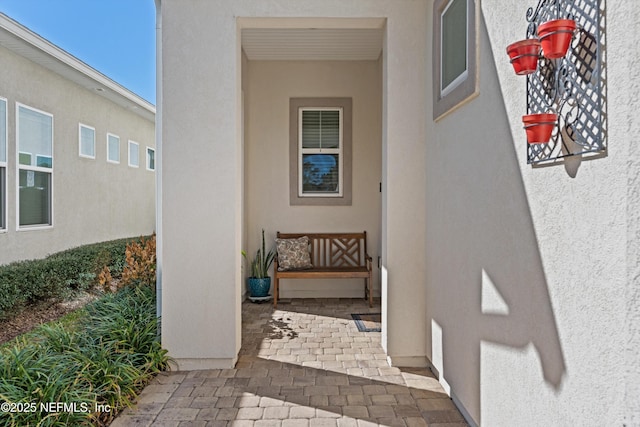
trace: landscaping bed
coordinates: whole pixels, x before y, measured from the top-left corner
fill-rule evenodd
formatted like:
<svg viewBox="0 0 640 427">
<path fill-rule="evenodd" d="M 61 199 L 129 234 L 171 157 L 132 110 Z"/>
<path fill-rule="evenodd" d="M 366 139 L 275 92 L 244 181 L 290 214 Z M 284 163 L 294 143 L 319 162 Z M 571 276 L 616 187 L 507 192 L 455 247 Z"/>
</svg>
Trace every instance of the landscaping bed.
<svg viewBox="0 0 640 427">
<path fill-rule="evenodd" d="M 159 322 L 156 315 L 155 274 L 155 243 L 154 238 L 126 245 L 122 274 L 114 281 L 109 267 L 105 266 L 94 276 L 102 291 L 101 297 L 89 302 L 92 294 L 65 304 L 71 307 L 86 305 L 59 320 L 43 325 L 0 346 L 0 426 L 27 426 L 108 425 L 121 409 L 132 404 L 141 390 L 158 372 L 168 369 L 169 358 L 159 343 Z M 37 310 L 40 314 L 29 314 L 32 320 L 37 321 L 42 317 L 58 315 L 68 309 L 56 303 L 44 310 Z M 43 307 L 41 302 L 28 306 L 21 315 L 32 312 L 34 307 Z M 21 317 L 16 317 L 10 322 L 19 322 Z"/>
</svg>

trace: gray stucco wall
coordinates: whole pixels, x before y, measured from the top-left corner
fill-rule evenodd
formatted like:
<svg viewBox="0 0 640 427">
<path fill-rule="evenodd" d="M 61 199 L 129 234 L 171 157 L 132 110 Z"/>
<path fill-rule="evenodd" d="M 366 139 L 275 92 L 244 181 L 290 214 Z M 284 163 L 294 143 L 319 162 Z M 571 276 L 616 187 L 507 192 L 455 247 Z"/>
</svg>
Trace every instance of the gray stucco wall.
<svg viewBox="0 0 640 427">
<path fill-rule="evenodd" d="M 276 232 L 324 232 L 367 231 L 368 254 L 377 262 L 380 247 L 381 195 L 378 185 L 381 180 L 381 74 L 379 61 L 247 61 L 248 83 L 245 92 L 245 117 L 249 118 L 245 132 L 245 203 L 249 253 L 254 254 L 260 243 L 260 229 L 265 228 L 268 246 L 273 246 Z M 290 206 L 289 197 L 290 167 L 289 144 L 289 99 L 301 96 L 317 97 L 350 97 L 353 102 L 353 125 L 352 137 L 353 157 L 351 165 L 354 198 L 349 206 Z M 297 297 L 362 297 L 362 280 L 290 280 L 281 281 L 280 290 L 282 298 Z M 376 296 L 379 292 L 377 269 L 374 269 L 374 288 Z"/>
<path fill-rule="evenodd" d="M 239 347 L 241 231 L 247 225 L 242 206 L 243 170 L 239 28 L 234 23 L 234 17 L 333 16 L 386 17 L 382 76 L 382 249 L 383 343 L 393 363 L 431 361 L 470 421 L 487 426 L 566 426 L 637 425 L 640 341 L 638 242 L 638 161 L 633 136 L 639 133 L 636 69 L 635 40 L 626 33 L 638 29 L 639 13 L 633 1 L 609 2 L 606 12 L 609 156 L 579 163 L 571 174 L 562 165 L 536 170 L 526 165 L 524 133 L 521 122 L 525 101 L 524 79 L 513 74 L 504 47 L 524 36 L 527 5 L 517 0 L 483 0 L 480 24 L 480 96 L 435 124 L 431 119 L 431 1 L 293 1 L 194 2 L 163 1 L 163 70 L 165 168 L 163 210 L 165 293 L 163 308 L 163 342 L 173 355 L 200 367 L 233 364 Z M 203 199 L 201 182 L 214 182 Z"/>
<path fill-rule="evenodd" d="M 146 147 L 155 147 L 154 123 L 113 103 L 89 89 L 80 86 L 4 48 L 0 48 L 0 61 L 2 68 L 0 75 L 0 96 L 7 99 L 8 120 L 7 227 L 0 235 L 0 265 L 17 260 L 39 258 L 54 252 L 88 243 L 151 233 L 155 230 L 155 173 L 146 170 Z M 16 206 L 16 102 L 52 114 L 54 131 L 53 140 L 54 159 L 53 186 L 53 228 L 17 231 Z M 79 123 L 95 127 L 96 159 L 80 158 L 78 141 Z M 120 164 L 107 163 L 107 131 L 120 136 Z M 128 167 L 128 140 L 139 142 L 140 167 L 136 168 Z"/>
<path fill-rule="evenodd" d="M 573 159 L 573 169 L 562 165 L 535 169 L 526 164 L 526 144 L 521 122 L 526 98 L 524 77 L 514 75 L 504 48 L 525 36 L 527 7 L 536 5 L 509 0 L 483 0 L 480 33 L 480 96 L 435 125 L 427 155 L 427 277 L 429 317 L 442 331 L 442 339 L 431 341 L 431 358 L 443 360 L 437 368 L 476 423 L 489 426 L 534 425 L 638 425 L 638 281 L 637 150 L 631 136 L 638 134 L 638 100 L 631 95 L 638 86 L 632 74 L 634 41 L 625 35 L 630 27 L 637 27 L 638 14 L 631 2 L 602 2 L 606 13 L 607 139 L 609 144 L 608 157 L 588 161 Z"/>
</svg>

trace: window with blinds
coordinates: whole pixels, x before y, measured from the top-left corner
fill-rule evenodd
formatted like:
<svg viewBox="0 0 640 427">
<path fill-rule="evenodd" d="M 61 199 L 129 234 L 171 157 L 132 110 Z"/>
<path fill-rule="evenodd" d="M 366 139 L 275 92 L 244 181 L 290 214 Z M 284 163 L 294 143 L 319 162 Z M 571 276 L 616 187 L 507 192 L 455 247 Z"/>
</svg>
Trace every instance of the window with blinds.
<svg viewBox="0 0 640 427">
<path fill-rule="evenodd" d="M 299 109 L 299 128 L 298 189 L 299 197 L 341 197 L 343 184 L 343 109 L 338 107 L 326 107 L 320 108 L 304 107 Z"/>
</svg>

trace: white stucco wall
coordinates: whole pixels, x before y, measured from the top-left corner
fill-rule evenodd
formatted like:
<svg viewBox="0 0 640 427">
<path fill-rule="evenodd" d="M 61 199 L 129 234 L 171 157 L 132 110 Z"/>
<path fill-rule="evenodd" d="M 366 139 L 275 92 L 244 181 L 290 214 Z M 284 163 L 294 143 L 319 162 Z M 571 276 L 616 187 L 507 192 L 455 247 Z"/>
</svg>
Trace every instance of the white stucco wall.
<svg viewBox="0 0 640 427">
<path fill-rule="evenodd" d="M 0 96 L 7 99 L 8 121 L 7 228 L 0 232 L 0 264 L 26 259 L 41 258 L 51 253 L 80 245 L 119 238 L 151 234 L 155 229 L 155 172 L 146 170 L 146 147 L 155 148 L 154 123 L 59 75 L 0 46 L 0 61 L 2 68 L 0 75 Z M 17 231 L 16 116 L 16 102 L 53 115 L 53 228 Z M 95 128 L 95 159 L 81 158 L 79 154 L 79 123 Z M 107 163 L 107 132 L 120 136 L 120 164 Z M 139 143 L 139 168 L 128 167 L 128 139 Z"/>
<path fill-rule="evenodd" d="M 426 361 L 426 322 L 416 321 L 415 313 L 424 320 L 425 304 L 424 265 L 406 254 L 424 253 L 424 198 L 425 176 L 424 167 L 426 100 L 430 76 L 423 53 L 428 50 L 426 33 L 427 7 L 424 1 L 377 1 L 364 4 L 359 1 L 245 1 L 191 2 L 163 0 L 162 5 L 162 155 L 162 223 L 158 226 L 163 244 L 161 251 L 163 344 L 181 364 L 180 369 L 233 365 L 240 345 L 239 333 L 240 299 L 243 289 L 240 252 L 243 247 L 243 231 L 246 227 L 247 239 L 254 239 L 259 230 L 251 230 L 243 212 L 242 201 L 252 199 L 243 195 L 243 163 L 241 104 L 242 97 L 239 17 L 247 25 L 260 23 L 250 18 L 288 18 L 321 17 L 386 19 L 385 51 L 383 59 L 382 155 L 393 161 L 383 165 L 382 230 L 380 237 L 385 274 L 381 284 L 385 297 L 384 342 L 389 354 Z M 349 25 L 348 21 L 327 20 L 332 26 Z M 245 86 L 245 101 L 252 102 L 250 92 Z M 314 26 L 323 26 L 323 19 L 314 21 Z M 392 203 L 399 208 L 391 209 L 384 203 Z M 253 141 L 256 135 L 247 135 L 247 141 Z M 252 209 L 246 206 L 244 210 L 249 216 Z"/>
<path fill-rule="evenodd" d="M 640 132 L 640 121 L 636 113 L 640 107 L 637 95 L 640 91 L 640 81 L 628 72 L 640 66 L 640 58 L 636 55 L 624 55 L 623 52 L 637 51 L 637 43 L 633 37 L 626 37 L 622 27 L 629 26 L 633 34 L 640 34 L 640 11 L 634 3 L 628 1 L 619 5 L 613 16 L 622 23 L 616 33 L 614 48 L 617 50 L 616 58 L 620 61 L 613 78 L 623 79 L 614 94 L 620 97 L 616 105 L 616 110 L 620 115 L 618 140 L 627 141 L 628 149 L 626 162 L 627 194 L 628 200 L 626 209 L 627 219 L 627 279 L 625 295 L 626 306 L 625 373 L 625 423 L 630 426 L 640 425 L 640 261 L 640 200 L 640 149 L 630 136 Z M 623 89 L 628 85 L 628 90 Z"/>
<path fill-rule="evenodd" d="M 441 337 L 431 340 L 431 356 L 456 398 L 478 424 L 492 426 L 531 425 L 638 425 L 638 265 L 637 250 L 638 220 L 633 207 L 638 207 L 637 186 L 638 169 L 632 135 L 640 129 L 633 114 L 639 107 L 629 88 L 636 87 L 628 53 L 634 50 L 627 35 L 628 27 L 637 27 L 638 14 L 631 2 L 608 2 L 606 25 L 607 53 L 608 157 L 579 163 L 574 178 L 564 166 L 534 169 L 526 164 L 526 144 L 521 122 L 526 99 L 524 78 L 513 74 L 504 47 L 524 37 L 526 5 L 514 0 L 483 0 L 480 33 L 480 96 L 435 125 L 433 137 L 428 141 L 427 172 L 427 263 L 428 313 Z"/>
<path fill-rule="evenodd" d="M 256 177 L 242 170 L 268 153 L 258 133 L 265 119 L 251 115 L 270 96 L 286 98 L 261 85 L 279 66 L 270 63 L 242 64 L 237 18 L 300 17 L 383 17 L 386 21 L 382 68 L 382 172 L 381 231 L 383 319 L 383 344 L 392 362 L 399 365 L 432 363 L 471 423 L 492 426 L 533 425 L 635 425 L 639 421 L 640 343 L 638 240 L 640 234 L 637 151 L 632 138 L 640 129 L 636 116 L 638 82 L 633 78 L 635 39 L 626 35 L 628 28 L 637 30 L 640 19 L 633 1 L 611 2 L 606 12 L 608 157 L 573 164 L 573 172 L 562 166 L 534 169 L 526 165 L 524 133 L 520 125 L 525 103 L 525 81 L 512 73 L 504 48 L 524 35 L 526 6 L 515 0 L 483 0 L 480 31 L 480 96 L 435 124 L 431 119 L 431 1 L 250 1 L 188 2 L 163 0 L 163 188 L 161 233 L 163 237 L 163 344 L 185 367 L 232 366 L 239 347 L 240 298 L 243 288 L 240 248 L 255 248 L 260 227 L 281 228 L 280 208 L 269 207 L 263 215 L 253 203 L 263 200 Z M 246 157 L 242 145 L 241 88 L 245 90 Z M 286 176 L 278 169 L 268 169 L 270 181 L 286 184 Z M 285 120 L 286 104 L 268 113 Z M 280 140 L 271 144 L 282 144 L 289 139 L 283 129 Z M 286 203 L 286 190 L 273 196 Z M 287 82 L 286 88 L 297 91 L 296 82 Z"/>
<path fill-rule="evenodd" d="M 260 230 L 264 227 L 268 247 L 273 247 L 276 232 L 356 232 L 367 231 L 368 251 L 377 266 L 378 249 L 380 245 L 381 197 L 379 186 L 381 179 L 381 70 L 380 61 L 247 61 L 248 80 L 245 92 L 245 115 L 248 121 L 245 133 L 246 163 L 246 199 L 248 239 L 248 252 L 251 259 L 261 243 Z M 289 98 L 316 97 L 324 98 L 347 97 L 353 101 L 352 162 L 352 206 L 291 206 L 289 202 Z M 282 297 L 363 297 L 362 280 L 319 280 L 281 280 L 280 291 Z M 374 268 L 375 293 L 379 294 L 377 268 Z"/>
</svg>

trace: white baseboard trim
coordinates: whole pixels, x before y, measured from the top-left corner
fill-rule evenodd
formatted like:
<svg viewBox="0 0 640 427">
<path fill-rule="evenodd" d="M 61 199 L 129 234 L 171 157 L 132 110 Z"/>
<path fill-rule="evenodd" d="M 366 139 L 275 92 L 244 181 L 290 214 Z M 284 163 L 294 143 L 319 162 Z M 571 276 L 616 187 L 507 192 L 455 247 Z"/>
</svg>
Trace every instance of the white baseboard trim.
<svg viewBox="0 0 640 427">
<path fill-rule="evenodd" d="M 393 367 L 402 367 L 423 368 L 427 368 L 431 366 L 426 356 L 387 356 L 387 360 L 389 364 Z"/>
<path fill-rule="evenodd" d="M 210 369 L 231 369 L 235 367 L 238 359 L 237 356 L 233 358 L 175 358 L 175 363 L 171 363 L 171 369 L 175 371 L 207 370 Z"/>
<path fill-rule="evenodd" d="M 451 392 L 451 396 L 450 396 L 454 404 L 458 409 L 461 413 L 465 420 L 469 425 L 471 427 L 478 427 L 478 425 L 473 419 L 462 403 L 460 401 L 455 394 L 456 393 Z"/>
<path fill-rule="evenodd" d="M 460 412 L 467 423 L 472 427 L 478 427 L 478 425 L 473 419 L 462 403 L 453 391 L 448 383 L 445 379 L 441 377 L 440 373 L 431 362 L 429 359 L 427 359 L 428 367 L 441 384 L 449 396 L 456 407 Z"/>
</svg>

